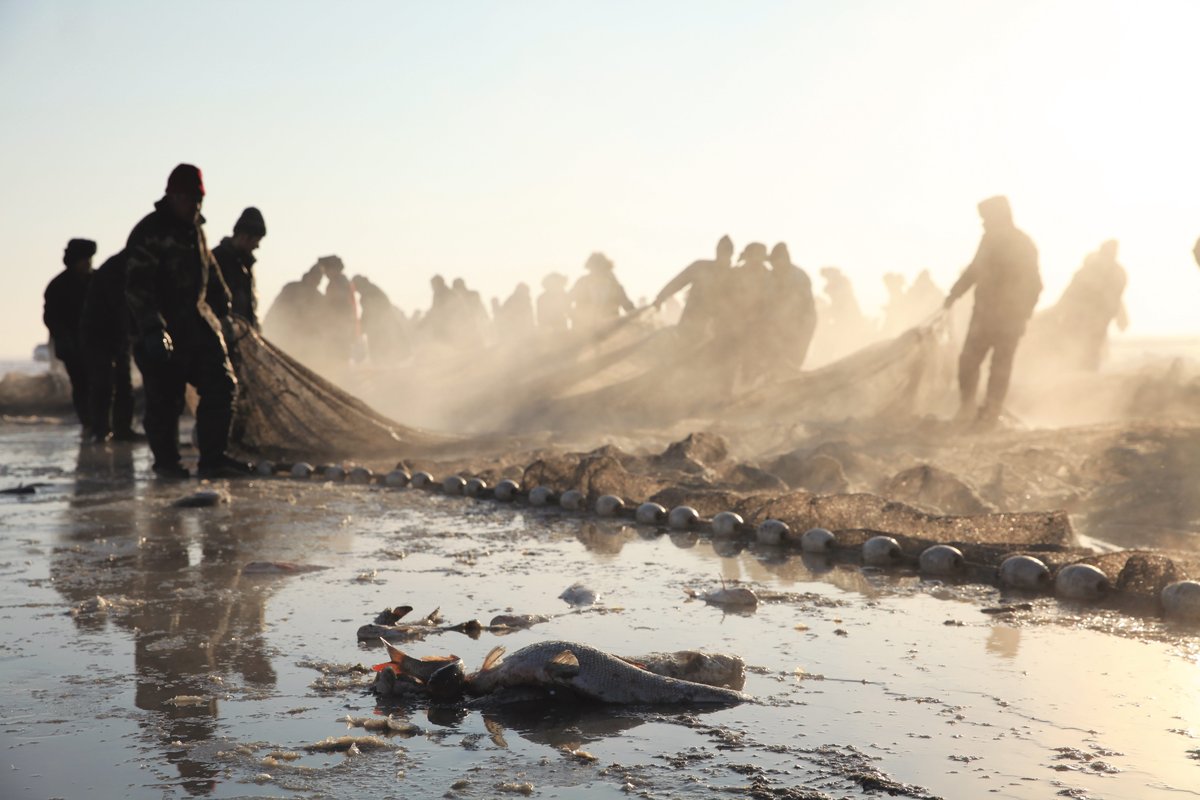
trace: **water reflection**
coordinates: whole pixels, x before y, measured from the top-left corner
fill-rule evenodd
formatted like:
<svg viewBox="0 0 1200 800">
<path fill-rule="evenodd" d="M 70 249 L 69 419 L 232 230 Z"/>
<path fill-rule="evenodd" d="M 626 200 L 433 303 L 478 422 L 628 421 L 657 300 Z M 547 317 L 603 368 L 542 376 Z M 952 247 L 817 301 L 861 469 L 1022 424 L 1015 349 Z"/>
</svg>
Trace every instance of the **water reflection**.
<svg viewBox="0 0 1200 800">
<path fill-rule="evenodd" d="M 986 651 L 1005 659 L 1014 659 L 1018 656 L 1021 634 L 1020 628 L 1007 625 L 994 625 L 989 631 L 985 644 Z"/>
<path fill-rule="evenodd" d="M 626 525 L 600 524 L 589 521 L 585 521 L 580 524 L 576 537 L 588 551 L 602 555 L 615 556 L 621 552 L 625 544 L 637 538 L 637 534 L 634 528 Z"/>
<path fill-rule="evenodd" d="M 253 528 L 234 525 L 228 508 L 185 510 L 170 508 L 169 499 L 156 495 L 161 487 L 142 487 L 150 496 L 136 499 L 129 448 L 81 447 L 73 508 L 88 510 L 82 526 L 77 511 L 67 547 L 56 547 L 49 568 L 58 590 L 73 606 L 101 595 L 119 603 L 124 613 L 107 615 L 134 640 L 134 706 L 152 714 L 141 721 L 145 734 L 177 769 L 183 788 L 192 795 L 211 794 L 220 779 L 220 767 L 191 758 L 185 745 L 214 737 L 219 716 L 219 697 L 233 691 L 262 691 L 274 687 L 277 678 L 263 645 L 264 608 L 273 584 L 250 584 L 241 574 L 241 564 L 252 559 L 259 539 Z M 105 615 L 84 613 L 75 622 L 83 630 L 104 627 Z M 181 485 L 180 494 L 194 487 Z"/>
</svg>

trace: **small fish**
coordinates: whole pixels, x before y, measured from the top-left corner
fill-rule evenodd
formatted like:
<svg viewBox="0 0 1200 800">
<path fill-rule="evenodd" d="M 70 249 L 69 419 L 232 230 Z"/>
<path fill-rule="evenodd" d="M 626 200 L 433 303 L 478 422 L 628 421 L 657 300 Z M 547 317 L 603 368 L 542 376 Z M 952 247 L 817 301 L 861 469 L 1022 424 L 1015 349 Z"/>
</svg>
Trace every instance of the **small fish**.
<svg viewBox="0 0 1200 800">
<path fill-rule="evenodd" d="M 742 586 L 728 586 L 723 579 L 721 589 L 709 591 L 702 594 L 690 589 L 685 590 L 689 597 L 702 600 L 707 604 L 743 611 L 755 610 L 759 602 L 758 596 L 752 589 Z"/>
<path fill-rule="evenodd" d="M 357 630 L 357 637 L 359 641 L 372 641 L 376 639 L 393 640 L 409 640 L 423 637 L 435 631 L 442 620 L 440 613 L 440 607 L 421 620 L 409 623 L 391 625 L 375 623 L 363 625 Z"/>
<path fill-rule="evenodd" d="M 394 608 L 386 608 L 376 616 L 374 623 L 380 625 L 394 625 L 401 619 L 413 610 L 413 607 L 405 605 L 406 606 L 397 606 Z"/>
<path fill-rule="evenodd" d="M 578 607 L 592 605 L 598 601 L 599 597 L 595 591 L 581 583 L 578 582 L 571 585 L 559 595 L 559 599 L 563 600 L 569 605 Z"/>
<path fill-rule="evenodd" d="M 494 628 L 501 628 L 522 629 L 531 627 L 534 625 L 550 621 L 551 617 L 546 615 L 532 614 L 503 614 L 493 617 L 488 626 Z"/>
<path fill-rule="evenodd" d="M 300 574 L 327 569 L 325 566 L 302 564 L 294 562 L 270 561 L 257 561 L 247 563 L 242 569 L 242 575 L 285 575 Z"/>
</svg>

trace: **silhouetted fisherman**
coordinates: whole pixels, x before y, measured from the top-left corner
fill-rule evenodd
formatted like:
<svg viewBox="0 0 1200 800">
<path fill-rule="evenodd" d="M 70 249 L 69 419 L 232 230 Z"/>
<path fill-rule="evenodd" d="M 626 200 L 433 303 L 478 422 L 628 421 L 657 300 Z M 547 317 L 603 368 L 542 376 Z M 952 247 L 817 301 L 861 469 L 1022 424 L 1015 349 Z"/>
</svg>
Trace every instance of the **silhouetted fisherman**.
<svg viewBox="0 0 1200 800">
<path fill-rule="evenodd" d="M 815 332 L 817 321 L 817 312 L 810 278 L 805 271 L 793 264 L 786 243 L 779 242 L 772 250 L 769 257 L 771 268 L 771 311 L 768 324 L 774 331 L 767 331 L 767 336 L 778 336 L 779 346 L 775 355 L 784 363 L 796 370 L 801 368 L 805 360 Z"/>
<path fill-rule="evenodd" d="M 585 265 L 587 274 L 578 279 L 569 294 L 573 306 L 572 323 L 574 329 L 592 331 L 606 323 L 614 321 L 619 318 L 622 310 L 630 314 L 636 309 L 614 274 L 614 263 L 603 254 L 597 252 L 590 255 Z"/>
<path fill-rule="evenodd" d="M 541 283 L 543 290 L 537 301 L 537 327 L 542 334 L 566 333 L 570 328 L 570 298 L 566 290 L 568 280 L 566 276 L 555 272 L 545 276 Z"/>
<path fill-rule="evenodd" d="M 92 275 L 82 313 L 81 326 L 83 349 L 89 372 L 89 412 L 93 441 L 134 441 L 142 438 L 133 431 L 133 398 L 131 368 L 130 314 L 125 294 L 126 278 L 126 252 L 123 250 L 105 261 Z"/>
<path fill-rule="evenodd" d="M 870 323 L 862 311 L 850 280 L 836 267 L 824 267 L 820 271 L 822 277 L 825 281 L 824 292 L 830 302 L 828 312 L 828 322 L 837 339 L 849 344 L 851 350 L 856 347 L 870 334 Z"/>
<path fill-rule="evenodd" d="M 718 320 L 724 286 L 727 282 L 732 265 L 734 246 L 729 236 L 725 235 L 717 242 L 715 259 L 695 261 L 686 267 L 660 290 L 654 301 L 655 308 L 661 308 L 667 300 L 688 287 L 687 300 L 678 323 L 679 330 L 686 335 L 703 335 L 709 333 Z"/>
<path fill-rule="evenodd" d="M 976 256 L 952 288 L 943 306 L 947 309 L 971 288 L 975 290 L 974 309 L 959 361 L 960 419 L 969 418 L 975 411 L 976 395 L 983 359 L 991 352 L 989 375 L 985 402 L 978 414 L 979 422 L 992 423 L 998 420 L 1009 385 L 1015 352 L 1042 289 L 1038 263 L 1038 252 L 1031 239 L 1014 225 L 1008 200 L 1003 196 L 995 196 L 979 203 L 978 208 L 984 231 Z"/>
<path fill-rule="evenodd" d="M 358 293 L 361 312 L 361 326 L 367 341 L 368 352 L 372 362 L 377 365 L 385 365 L 407 355 L 409 351 L 402 314 L 392 303 L 384 291 L 363 275 L 357 275 L 351 281 L 351 285 Z"/>
<path fill-rule="evenodd" d="M 353 356 L 360 333 L 357 302 L 349 280 L 344 273 L 344 264 L 338 255 L 323 256 L 318 260 L 328 280 L 324 293 L 324 313 L 322 317 L 323 334 L 320 340 L 325 346 L 326 356 L 331 365 L 346 366 Z"/>
<path fill-rule="evenodd" d="M 899 273 L 887 273 L 883 279 L 889 295 L 889 301 L 885 309 L 883 331 L 886 336 L 896 336 L 928 320 L 943 304 L 945 295 L 933 282 L 928 270 L 922 270 L 910 287 L 904 288 L 905 279 Z"/>
<path fill-rule="evenodd" d="M 430 280 L 432 299 L 430 308 L 420 321 L 420 329 L 425 338 L 435 343 L 448 345 L 453 343 L 456 311 L 454 294 L 441 275 L 434 275 Z"/>
<path fill-rule="evenodd" d="M 455 322 L 453 326 L 453 338 L 459 346 L 472 346 L 488 340 L 492 321 L 490 316 L 479 292 L 469 289 L 462 278 L 455 278 L 451 285 L 453 316 Z"/>
<path fill-rule="evenodd" d="M 160 477 L 181 479 L 190 476 L 179 455 L 179 419 L 183 410 L 186 384 L 194 385 L 200 398 L 196 413 L 196 439 L 200 455 L 199 470 L 200 477 L 234 477 L 248 473 L 250 468 L 226 455 L 238 385 L 227 352 L 220 319 L 229 316 L 229 293 L 206 241 L 200 211 L 205 193 L 200 170 L 191 164 L 180 164 L 171 172 L 164 197 L 155 204 L 155 210 L 135 226 L 127 242 L 126 293 L 135 333 L 134 357 L 142 373 L 146 398 L 145 429 L 155 460 L 153 469 Z"/>
<path fill-rule="evenodd" d="M 44 307 L 43 320 L 49 331 L 55 356 L 63 363 L 70 381 L 73 407 L 86 435 L 90 432 L 90 419 L 88 409 L 88 372 L 81 343 L 80 320 L 88 287 L 92 274 L 92 259 L 98 247 L 94 241 L 83 239 L 71 239 L 66 246 L 62 259 L 65 269 L 50 281 L 44 293 Z"/>
<path fill-rule="evenodd" d="M 1058 330 L 1057 345 L 1066 352 L 1059 353 L 1070 358 L 1070 366 L 1093 371 L 1098 370 L 1106 350 L 1109 325 L 1115 321 L 1119 330 L 1124 331 L 1129 323 L 1122 297 L 1127 283 L 1126 271 L 1117 261 L 1118 241 L 1109 239 L 1096 251 L 1088 255 L 1055 306 L 1049 313 Z"/>
<path fill-rule="evenodd" d="M 269 339 L 303 362 L 310 363 L 315 353 L 315 342 L 320 333 L 319 326 L 315 323 L 322 317 L 323 297 L 319 288 L 324 275 L 323 267 L 317 262 L 299 280 L 285 284 L 263 319 L 264 333 Z"/>
<path fill-rule="evenodd" d="M 498 339 L 516 341 L 527 338 L 535 332 L 534 310 L 529 286 L 523 282 L 517 285 L 512 293 L 498 308 L 494 315 L 495 326 Z"/>
<path fill-rule="evenodd" d="M 231 308 L 233 313 L 249 322 L 256 331 L 260 331 L 260 322 L 257 316 L 257 297 L 253 267 L 256 261 L 254 254 L 266 232 L 264 217 L 256 207 L 247 207 L 234 225 L 232 236 L 224 238 L 212 251 L 220 267 L 222 275 L 231 295 Z"/>
</svg>

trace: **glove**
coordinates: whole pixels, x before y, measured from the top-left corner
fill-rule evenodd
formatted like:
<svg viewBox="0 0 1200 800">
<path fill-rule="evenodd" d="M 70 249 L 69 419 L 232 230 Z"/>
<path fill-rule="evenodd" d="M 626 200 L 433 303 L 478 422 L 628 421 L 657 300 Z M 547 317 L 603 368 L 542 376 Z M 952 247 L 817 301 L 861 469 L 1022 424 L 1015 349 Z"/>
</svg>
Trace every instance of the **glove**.
<svg viewBox="0 0 1200 800">
<path fill-rule="evenodd" d="M 148 331 L 143 335 L 141 343 L 143 353 L 148 363 L 154 365 L 164 365 L 170 362 L 173 352 L 173 342 L 169 333 L 162 329 L 153 329 Z"/>
</svg>

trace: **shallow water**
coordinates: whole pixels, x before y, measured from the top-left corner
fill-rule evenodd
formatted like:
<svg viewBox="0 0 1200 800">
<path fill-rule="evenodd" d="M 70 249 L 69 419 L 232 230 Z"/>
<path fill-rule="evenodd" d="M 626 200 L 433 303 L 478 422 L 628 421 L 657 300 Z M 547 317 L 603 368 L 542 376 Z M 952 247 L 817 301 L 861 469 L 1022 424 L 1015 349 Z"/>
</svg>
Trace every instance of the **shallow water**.
<svg viewBox="0 0 1200 800">
<path fill-rule="evenodd" d="M 0 488 L 34 480 L 51 484 L 30 497 L 0 496 L 0 611 L 6 635 L 0 650 L 4 717 L 0 737 L 9 764 L 0 774 L 0 797 L 493 797 L 523 788 L 540 797 L 875 797 L 1046 797 L 1143 798 L 1200 796 L 1200 648 L 1193 632 L 1036 598 L 1034 611 L 999 617 L 980 612 L 1002 600 L 993 587 L 948 586 L 752 550 L 718 555 L 705 539 L 472 500 L 343 485 L 252 480 L 227 484 L 232 502 L 214 508 L 176 509 L 169 504 L 197 487 L 149 481 L 145 450 L 81 450 L 71 426 L 0 427 Z M 725 709 L 539 709 L 519 714 L 402 706 L 391 710 L 419 725 L 422 733 L 356 754 L 309 754 L 304 746 L 349 732 L 340 717 L 372 715 L 376 699 L 357 687 L 319 692 L 317 664 L 375 664 L 387 657 L 356 642 L 356 629 L 385 607 L 406 604 L 420 617 L 438 607 L 449 624 L 506 612 L 563 614 L 550 622 L 505 637 L 440 633 L 402 647 L 419 656 L 453 652 L 475 667 L 496 643 L 512 650 L 545 638 L 576 640 L 621 654 L 696 648 L 738 653 L 752 666 L 745 689 L 764 702 Z M 724 577 L 779 595 L 750 615 L 734 615 L 686 598 L 684 588 L 712 589 Z M 557 594 L 581 580 L 602 595 L 597 608 L 571 614 Z M 292 561 L 328 569 L 284 576 L 242 575 L 251 561 Z M 115 605 L 71 617 L 66 611 L 101 594 Z M 584 749 L 594 761 L 563 752 Z"/>
</svg>

